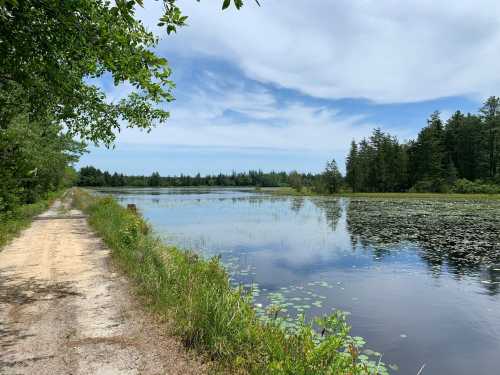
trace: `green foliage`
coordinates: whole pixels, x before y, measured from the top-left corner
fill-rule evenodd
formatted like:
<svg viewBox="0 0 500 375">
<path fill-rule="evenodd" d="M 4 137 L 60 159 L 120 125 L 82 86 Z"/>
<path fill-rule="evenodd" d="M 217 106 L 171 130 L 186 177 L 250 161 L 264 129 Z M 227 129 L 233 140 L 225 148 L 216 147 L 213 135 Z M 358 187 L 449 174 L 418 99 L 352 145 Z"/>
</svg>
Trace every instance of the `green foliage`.
<svg viewBox="0 0 500 375">
<path fill-rule="evenodd" d="M 288 179 L 289 183 L 289 186 L 299 192 L 303 190 L 304 185 L 303 176 L 296 171 L 292 171 L 289 175 Z"/>
<path fill-rule="evenodd" d="M 485 183 L 479 180 L 473 182 L 466 179 L 458 179 L 454 184 L 451 189 L 454 193 L 469 194 L 500 194 L 500 186 L 496 184 Z"/>
<path fill-rule="evenodd" d="M 384 364 L 372 363 L 359 353 L 364 341 L 360 338 L 351 338 L 344 314 L 338 313 L 315 321 L 323 334 L 319 334 L 310 324 L 302 321 L 294 331 L 282 328 L 278 319 L 272 316 L 264 322 L 258 318 L 251 304 L 251 297 L 243 294 L 241 290 L 232 288 L 218 258 L 207 260 L 199 258 L 196 254 L 163 245 L 160 240 L 148 234 L 147 225 L 141 217 L 123 208 L 111 198 L 97 198 L 78 190 L 75 195 L 75 203 L 89 214 L 89 222 L 112 249 L 114 257 L 134 280 L 140 291 L 154 310 L 172 319 L 174 331 L 187 346 L 197 350 L 231 373 L 308 375 L 331 374 L 387 374 Z"/>
<path fill-rule="evenodd" d="M 143 0 L 117 0 L 113 3 L 106 0 L 42 1 L 32 0 L 0 1 L 0 34 L 2 38 L 0 45 L 0 86 L 14 81 L 24 89 L 30 102 L 29 114 L 36 118 L 44 117 L 48 114 L 59 123 L 63 123 L 71 134 L 78 134 L 81 139 L 110 144 L 115 138 L 115 131 L 120 129 L 122 121 L 129 127 L 150 129 L 155 122 L 162 123 L 170 116 L 164 108 L 164 104 L 173 100 L 172 91 L 174 84 L 169 78 L 171 71 L 166 59 L 156 55 L 152 50 L 158 43 L 158 38 L 145 27 L 135 16 L 136 6 L 143 6 Z M 105 74 L 110 75 L 115 85 L 129 83 L 135 89 L 127 97 L 116 101 L 109 100 L 98 86 L 91 84 L 89 79 L 99 78 Z M 175 32 L 177 27 L 185 25 L 187 17 L 183 16 L 175 0 L 164 0 L 164 12 L 159 21 L 159 25 L 165 26 L 168 33 Z M 240 9 L 242 1 L 234 0 L 235 6 Z"/>
<path fill-rule="evenodd" d="M 46 198 L 48 192 L 57 190 L 72 183 L 70 178 L 71 170 L 67 168 L 70 163 L 74 162 L 83 151 L 83 145 L 75 141 L 67 134 L 62 131 L 62 127 L 48 117 L 35 120 L 30 120 L 28 108 L 29 104 L 26 98 L 27 93 L 18 84 L 10 83 L 0 87 L 0 182 L 0 212 L 6 212 L 14 210 L 16 206 L 29 203 L 33 203 L 42 198 Z"/>
<path fill-rule="evenodd" d="M 64 123 L 71 133 L 80 135 L 84 139 L 109 143 L 114 139 L 113 130 L 120 128 L 120 120 L 126 120 L 129 126 L 148 128 L 154 120 L 164 121 L 169 114 L 157 106 L 162 102 L 172 100 L 171 89 L 173 84 L 169 80 L 170 70 L 166 61 L 150 51 L 158 41 L 154 35 L 146 30 L 142 23 L 134 18 L 134 1 L 117 1 L 115 7 L 106 1 L 77 0 L 68 2 L 20 0 L 0 7 L 0 32 L 2 36 L 0 74 L 1 83 L 14 82 L 21 86 L 30 99 L 30 114 L 35 118 L 44 117 L 48 114 L 60 123 Z M 88 83 L 88 78 L 100 78 L 105 73 L 111 74 L 115 85 L 127 82 L 137 89 L 126 98 L 116 102 L 108 102 L 103 92 L 96 86 Z"/>
<path fill-rule="evenodd" d="M 160 176 L 158 172 L 154 172 L 150 177 L 148 181 L 149 186 L 153 187 L 157 187 L 160 186 L 161 180 Z"/>
<path fill-rule="evenodd" d="M 403 191 L 407 186 L 407 172 L 408 166 L 405 145 L 401 145 L 395 137 L 383 132 L 379 129 L 374 129 L 372 136 L 368 139 L 364 139 L 358 144 L 352 141 L 350 151 L 346 161 L 346 181 L 354 192 L 360 191 L 365 192 L 370 192 Z"/>
<path fill-rule="evenodd" d="M 290 175 L 285 172 L 274 172 L 265 173 L 261 171 L 250 171 L 246 173 L 233 173 L 229 175 L 222 174 L 201 176 L 200 174 L 193 176 L 186 175 L 174 176 L 160 176 L 158 172 L 154 172 L 151 176 L 133 176 L 114 173 L 112 175 L 108 172 L 89 166 L 80 168 L 77 184 L 80 186 L 94 187 L 111 186 L 130 186 L 137 187 L 158 186 L 162 187 L 203 186 L 231 186 L 246 187 L 250 186 L 263 187 L 274 187 L 289 186 L 290 182 L 290 177 L 305 180 L 309 183 L 315 177 L 311 175 L 297 174 L 298 178 L 293 176 L 293 171 Z"/>
<path fill-rule="evenodd" d="M 453 187 L 458 179 L 466 179 L 470 181 L 481 180 L 487 181 L 490 185 L 500 183 L 500 98 L 490 97 L 477 115 L 456 112 L 444 125 L 437 111 L 432 114 L 426 126 L 419 132 L 417 139 L 401 145 L 397 139 L 376 129 L 368 140 L 364 139 L 358 144 L 353 141 L 346 163 L 346 180 L 353 192 L 396 192 L 400 191 L 423 192 L 442 192 L 468 190 L 462 182 L 458 188 Z M 494 187 L 469 190 L 488 191 L 495 191 Z"/>
<path fill-rule="evenodd" d="M 320 174 L 311 179 L 312 185 L 310 189 L 313 193 L 320 194 L 332 194 L 340 192 L 341 189 L 344 183 L 344 180 L 337 166 L 336 162 L 333 158 L 331 161 L 327 163 L 326 167 L 323 173 Z"/>
<path fill-rule="evenodd" d="M 434 193 L 449 193 L 450 187 L 443 178 L 436 178 L 434 179 L 425 179 L 417 181 L 409 190 L 410 193 L 425 193 L 429 192 Z"/>
<path fill-rule="evenodd" d="M 19 205 L 35 202 L 60 187 L 74 183 L 76 173 L 68 169 L 84 150 L 85 144 L 73 141 L 75 135 L 81 140 L 110 145 L 122 125 L 148 130 L 157 123 L 163 123 L 169 116 L 163 105 L 173 100 L 172 92 L 173 82 L 169 80 L 170 70 L 167 60 L 151 52 L 159 40 L 135 16 L 136 6 L 143 6 L 142 0 L 80 0 L 68 1 L 46 0 L 0 0 L 0 212 L 11 212 Z M 166 26 L 168 34 L 185 24 L 187 17 L 183 16 L 175 0 L 164 0 L 164 12 L 159 24 Z M 91 83 L 105 75 L 113 80 L 114 85 L 129 84 L 134 90 L 121 100 L 109 100 L 101 88 Z M 237 9 L 242 6 L 242 0 L 234 0 Z"/>
</svg>

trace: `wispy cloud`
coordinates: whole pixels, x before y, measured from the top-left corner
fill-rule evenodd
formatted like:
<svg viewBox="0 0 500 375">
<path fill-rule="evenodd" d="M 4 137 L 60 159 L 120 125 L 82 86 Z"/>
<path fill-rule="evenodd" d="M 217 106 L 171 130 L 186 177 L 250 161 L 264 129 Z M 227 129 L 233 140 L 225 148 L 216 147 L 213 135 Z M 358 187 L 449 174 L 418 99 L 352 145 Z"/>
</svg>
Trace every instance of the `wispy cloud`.
<svg viewBox="0 0 500 375">
<path fill-rule="evenodd" d="M 170 146 L 250 148 L 263 149 L 332 152 L 344 151 L 352 138 L 360 138 L 367 135 L 375 125 L 366 119 L 362 114 L 346 116 L 341 114 L 337 109 L 328 106 L 312 104 L 277 97 L 274 91 L 258 85 L 246 86 L 239 81 L 224 79 L 211 73 L 206 75 L 202 85 L 191 91 L 193 93 L 177 103 L 172 109 L 172 116 L 167 125 L 156 128 L 149 134 L 130 129 L 124 130 L 120 136 L 120 142 L 132 144 L 152 144 Z"/>
<path fill-rule="evenodd" d="M 243 10 L 221 12 L 219 6 L 211 1 L 195 2 L 191 0 L 181 0 L 180 5 L 190 17 L 189 26 L 179 31 L 176 36 L 166 38 L 159 49 L 163 54 L 208 55 L 223 58 L 242 69 L 249 78 L 298 90 L 312 96 L 326 98 L 365 98 L 378 102 L 408 102 L 463 95 L 482 97 L 497 94 L 500 89 L 500 72 L 496 67 L 500 58 L 500 2 L 493 0 L 470 1 L 444 0 L 411 0 L 397 3 L 392 0 L 338 0 L 334 1 L 314 0 L 295 0 L 287 4 L 277 1 L 264 1 L 260 8 L 248 1 Z M 147 8 L 140 14 L 153 28 L 159 13 Z"/>
</svg>

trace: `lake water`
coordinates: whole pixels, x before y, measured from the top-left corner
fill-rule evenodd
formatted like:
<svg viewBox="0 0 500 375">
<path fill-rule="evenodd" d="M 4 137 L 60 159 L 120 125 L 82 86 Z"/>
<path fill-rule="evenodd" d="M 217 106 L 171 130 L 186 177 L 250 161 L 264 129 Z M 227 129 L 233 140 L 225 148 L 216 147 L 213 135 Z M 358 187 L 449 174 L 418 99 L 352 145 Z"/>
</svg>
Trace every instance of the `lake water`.
<svg viewBox="0 0 500 375">
<path fill-rule="evenodd" d="M 156 231 L 169 243 L 196 250 L 205 256 L 220 255 L 235 285 L 253 286 L 256 290 L 255 303 L 265 307 L 272 303 L 286 304 L 282 313 L 292 317 L 302 312 L 308 317 L 329 313 L 334 309 L 348 311 L 353 335 L 363 336 L 368 341 L 367 347 L 383 354 L 382 361 L 400 367 L 394 373 L 415 374 L 426 364 L 421 374 L 500 374 L 500 202 L 366 199 L 355 198 L 285 197 L 241 189 L 132 189 L 106 190 L 124 204 L 135 203 Z"/>
</svg>

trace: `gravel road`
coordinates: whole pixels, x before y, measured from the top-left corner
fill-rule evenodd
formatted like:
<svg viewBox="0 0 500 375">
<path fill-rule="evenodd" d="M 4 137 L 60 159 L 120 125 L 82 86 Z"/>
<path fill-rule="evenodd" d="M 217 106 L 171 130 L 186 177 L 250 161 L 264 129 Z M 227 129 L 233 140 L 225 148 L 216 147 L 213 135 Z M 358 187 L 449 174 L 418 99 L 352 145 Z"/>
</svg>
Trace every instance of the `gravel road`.
<svg viewBox="0 0 500 375">
<path fill-rule="evenodd" d="M 195 358 L 187 353 L 179 342 L 165 333 L 165 328 L 156 323 L 151 315 L 144 311 L 131 293 L 132 289 L 125 278 L 116 272 L 110 260 L 109 251 L 90 229 L 82 212 L 70 209 L 68 202 L 57 201 L 48 211 L 35 219 L 31 226 L 10 244 L 0 250 L 0 374 L 184 374 L 203 374 L 207 372 L 204 366 Z"/>
</svg>

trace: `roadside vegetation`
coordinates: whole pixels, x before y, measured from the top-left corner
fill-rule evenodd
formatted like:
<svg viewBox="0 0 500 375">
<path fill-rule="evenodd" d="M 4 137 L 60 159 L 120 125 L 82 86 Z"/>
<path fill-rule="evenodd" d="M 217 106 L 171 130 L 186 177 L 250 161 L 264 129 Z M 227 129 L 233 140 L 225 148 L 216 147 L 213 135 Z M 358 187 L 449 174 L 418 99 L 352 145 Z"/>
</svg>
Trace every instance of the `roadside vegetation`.
<svg viewBox="0 0 500 375">
<path fill-rule="evenodd" d="M 274 306 L 269 312 L 268 320 L 259 318 L 252 306 L 251 296 L 231 286 L 227 275 L 217 258 L 205 260 L 194 253 L 167 246 L 152 234 L 148 225 L 141 216 L 122 207 L 111 197 L 96 197 L 82 190 L 76 190 L 74 194 L 75 205 L 89 214 L 89 223 L 112 250 L 113 257 L 135 284 L 149 307 L 172 322 L 168 325 L 187 347 L 202 353 L 218 370 L 232 373 L 267 374 L 353 374 L 386 374 L 387 370 L 380 360 L 371 360 L 361 352 L 364 341 L 361 337 L 349 337 L 349 327 L 343 313 L 339 312 L 317 319 L 313 328 L 312 323 L 301 322 L 293 329 L 283 327 L 278 306 Z"/>
</svg>

